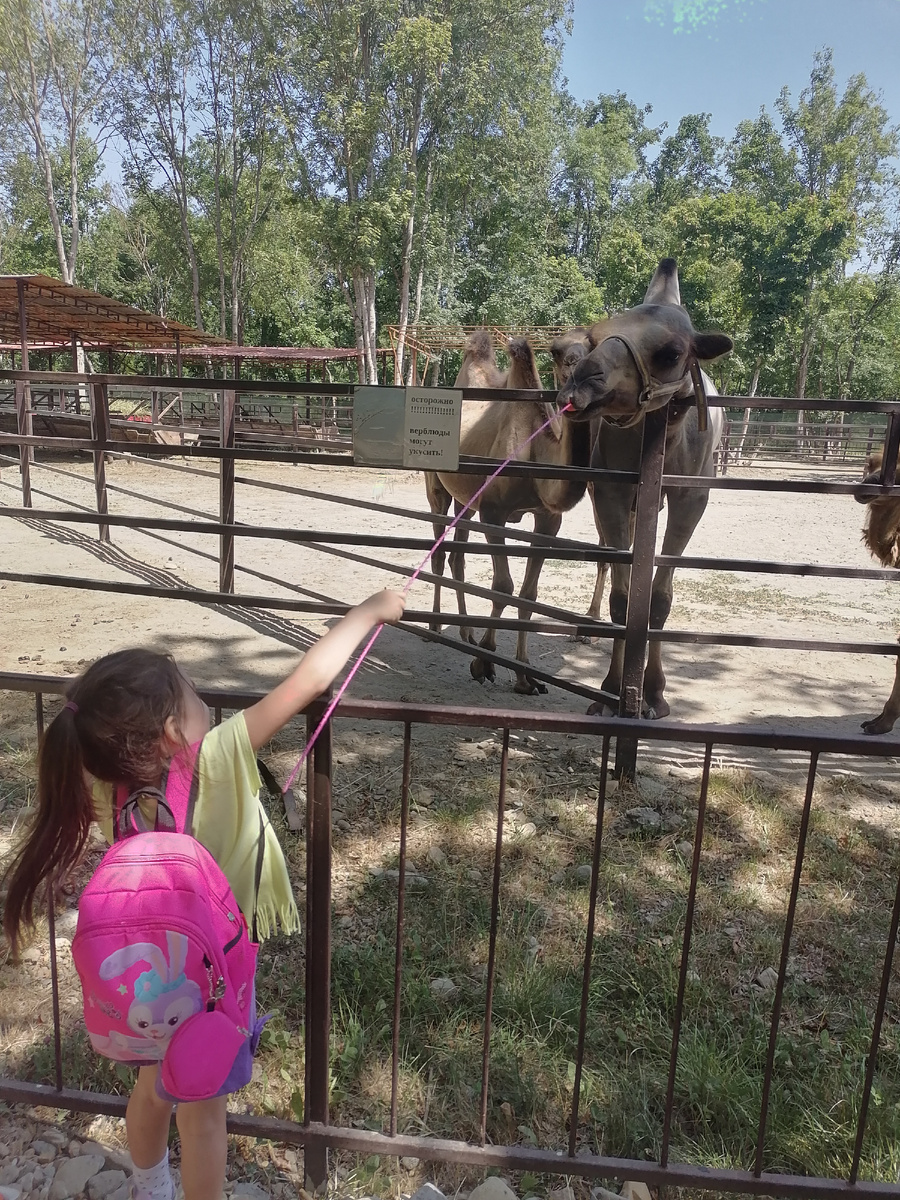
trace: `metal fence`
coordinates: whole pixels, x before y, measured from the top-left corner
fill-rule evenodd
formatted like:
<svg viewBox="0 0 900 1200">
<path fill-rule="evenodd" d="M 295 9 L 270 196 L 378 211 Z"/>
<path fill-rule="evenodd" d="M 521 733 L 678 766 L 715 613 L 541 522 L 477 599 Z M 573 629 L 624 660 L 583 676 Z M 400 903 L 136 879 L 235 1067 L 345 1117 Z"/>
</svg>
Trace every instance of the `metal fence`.
<svg viewBox="0 0 900 1200">
<path fill-rule="evenodd" d="M 394 1156 L 412 1155 L 426 1160 L 598 1179 L 635 1179 L 651 1185 L 689 1187 L 739 1193 L 827 1198 L 847 1195 L 898 1196 L 900 1185 L 862 1181 L 859 1175 L 900 920 L 900 876 L 891 915 L 864 1076 L 859 1082 L 857 1131 L 847 1180 L 788 1175 L 767 1169 L 766 1135 L 772 1089 L 779 1083 L 776 1054 L 797 904 L 819 763 L 822 755 L 848 755 L 872 761 L 895 755 L 896 745 L 862 737 L 830 738 L 675 723 L 620 720 L 369 701 L 343 701 L 332 719 L 385 723 L 402 728 L 403 749 L 394 982 L 391 1010 L 392 1048 L 390 1120 L 382 1132 L 333 1125 L 329 1113 L 329 1081 L 333 995 L 331 983 L 332 928 L 331 809 L 333 726 L 326 725 L 307 766 L 306 867 L 305 1109 L 303 1122 L 234 1114 L 229 1117 L 230 1131 L 303 1146 L 309 1184 L 325 1183 L 328 1149 Z M 754 1161 L 745 1170 L 725 1169 L 672 1161 L 670 1154 L 680 1038 L 689 1012 L 686 989 L 714 748 L 726 746 L 762 747 L 802 754 L 808 759 L 807 778 L 770 1016 Z M 703 756 L 677 987 L 672 1000 L 671 1050 L 665 1101 L 658 1136 L 660 1152 L 656 1162 L 586 1153 L 579 1148 L 579 1113 L 597 907 L 612 740 L 625 734 L 644 743 L 672 742 L 702 748 Z M 498 1145 L 487 1142 L 487 1116 L 491 1085 L 492 1003 L 497 974 L 497 950 L 510 737 L 512 731 L 580 734 L 597 740 L 602 750 L 596 804 L 588 916 L 582 963 L 582 999 L 576 1043 L 570 1048 L 575 1070 L 566 1151 L 523 1145 Z M 485 984 L 478 1142 L 465 1143 L 397 1132 L 399 1041 L 406 904 L 406 849 L 409 827 L 412 741 L 415 728 L 431 724 L 502 732 L 496 811 L 496 836 L 490 892 L 490 943 Z M 68 1089 L 63 1070 L 57 988 L 56 943 L 51 912 L 49 945 L 54 1001 L 55 1086 L 0 1078 L 0 1099 L 122 1116 L 126 1098 Z M 62 692 L 66 679 L 0 673 L 0 688 L 34 693 L 38 730 L 43 722 L 43 696 Z M 206 689 L 200 695 L 219 711 L 251 704 L 259 695 Z M 308 732 L 317 724 L 325 705 L 317 701 L 307 712 Z"/>
<path fill-rule="evenodd" d="M 388 1129 L 381 1132 L 331 1125 L 328 1090 L 331 1022 L 331 822 L 332 726 L 317 741 L 309 766 L 307 797 L 306 1044 L 305 1122 L 233 1115 L 229 1126 L 235 1131 L 303 1145 L 310 1183 L 324 1183 L 328 1148 L 505 1168 L 750 1193 L 827 1197 L 849 1194 L 900 1195 L 897 1185 L 858 1179 L 900 917 L 900 880 L 894 902 L 872 1027 L 851 1167 L 846 1180 L 805 1178 L 767 1171 L 766 1131 L 790 947 L 814 790 L 821 755 L 843 754 L 870 761 L 894 756 L 896 745 L 862 737 L 830 738 L 700 725 L 388 703 L 344 701 L 335 717 L 398 724 L 404 735 L 393 1009 L 391 1114 Z M 749 746 L 798 752 L 808 758 L 807 782 L 770 1020 L 754 1161 L 743 1171 L 669 1161 L 676 1071 L 686 1003 L 685 992 L 712 757 L 715 746 Z M 601 748 L 587 929 L 582 966 L 583 987 L 567 1150 L 487 1144 L 486 1117 L 490 1089 L 491 1029 L 509 745 L 512 730 L 583 734 L 597 740 Z M 670 1067 L 656 1162 L 582 1153 L 577 1144 L 598 880 L 613 740 L 620 774 L 632 772 L 639 744 L 673 742 L 702 748 L 703 759 L 677 990 L 673 999 Z M 486 982 L 479 1141 L 469 1144 L 409 1135 L 397 1130 L 398 1039 L 405 903 L 405 856 L 409 815 L 410 749 L 414 728 L 427 723 L 502 731 L 491 898 L 490 952 Z M 261 528 L 235 521 L 235 466 L 242 460 L 305 461 L 303 451 L 236 446 L 237 399 L 273 394 L 273 385 L 236 381 L 223 392 L 221 381 L 191 381 L 194 390 L 219 393 L 219 445 L 140 445 L 138 452 L 160 462 L 170 455 L 217 461 L 220 490 L 219 521 L 111 514 L 108 496 L 128 490 L 107 484 L 104 457 L 123 452 L 111 435 L 110 391 L 116 387 L 162 389 L 171 380 L 67 376 L 50 381 L 86 388 L 90 396 L 91 436 L 55 438 L 33 434 L 31 392 L 47 375 L 0 372 L 15 391 L 18 429 L 0 436 L 0 443 L 19 450 L 23 504 L 0 509 L 5 518 L 96 524 L 101 542 L 116 528 L 203 532 L 218 539 L 219 592 L 0 571 L 6 580 L 302 612 L 331 613 L 345 611 L 341 603 L 234 594 L 236 537 L 267 537 L 315 544 L 357 561 L 373 562 L 359 551 L 384 547 L 427 550 L 431 539 Z M 649 640 L 897 655 L 896 643 L 805 640 L 650 629 L 650 582 L 654 566 L 672 561 L 654 553 L 661 489 L 667 485 L 850 494 L 859 489 L 850 483 L 722 478 L 712 481 L 663 476 L 664 423 L 647 421 L 641 474 L 617 473 L 623 483 L 639 482 L 636 536 L 632 554 L 505 529 L 515 555 L 610 561 L 624 557 L 632 562 L 632 598 L 627 627 L 586 620 L 550 605 L 535 603 L 540 620 L 505 620 L 469 615 L 467 624 L 558 633 L 579 632 L 626 639 L 626 687 L 639 688 Z M 59 469 L 33 463 L 33 449 L 47 446 L 92 454 L 97 510 L 35 509 L 32 469 Z M 63 1078 L 57 1005 L 55 1086 L 0 1079 L 0 1098 L 110 1114 L 124 1111 L 124 1099 L 72 1091 Z M 861 578 L 893 578 L 894 572 L 812 564 L 688 557 L 674 561 L 689 568 Z M 887 418 L 883 486 L 869 486 L 869 495 L 894 487 L 900 432 L 900 403 L 862 406 Z M 21 674 L 0 674 L 0 688 L 35 693 L 38 733 L 43 721 L 43 695 L 61 692 L 64 680 Z M 352 389 L 306 385 L 282 386 L 288 404 L 304 403 L 303 396 L 347 398 Z M 599 473 L 569 468 L 535 468 L 513 463 L 505 471 L 592 479 Z M 256 697 L 211 691 L 203 696 L 217 708 L 241 707 Z M 403 629 L 423 634 L 431 612 L 406 612 Z M 494 465 L 487 460 L 463 459 L 460 471 L 483 475 Z M 347 455 L 325 453 L 309 459 L 318 465 L 347 465 Z M 512 659 L 468 645 L 464 651 L 513 667 Z M 488 553 L 487 545 L 457 542 L 445 546 L 468 553 Z M 56 990 L 55 945 L 51 916 L 50 953 Z M 498 399 L 532 399 L 533 393 L 499 393 Z M 495 598 L 490 590 L 466 585 L 475 594 Z M 576 694 L 596 695 L 576 684 L 565 684 Z M 312 706 L 307 720 L 315 722 L 323 707 Z M 402 514 L 430 522 L 432 514 Z M 785 400 L 787 410 L 804 402 Z M 725 396 L 721 403 L 746 402 Z M 445 624 L 460 621 L 443 613 Z"/>
<path fill-rule="evenodd" d="M 744 465 L 764 466 L 795 462 L 841 467 L 847 464 L 862 464 L 872 451 L 881 447 L 884 441 L 886 421 L 878 418 L 848 422 L 809 422 L 799 426 L 796 420 L 768 419 L 766 412 L 758 412 L 746 421 L 734 416 L 726 419 L 722 441 L 716 455 L 721 472 L 726 473 L 729 466 Z"/>
</svg>

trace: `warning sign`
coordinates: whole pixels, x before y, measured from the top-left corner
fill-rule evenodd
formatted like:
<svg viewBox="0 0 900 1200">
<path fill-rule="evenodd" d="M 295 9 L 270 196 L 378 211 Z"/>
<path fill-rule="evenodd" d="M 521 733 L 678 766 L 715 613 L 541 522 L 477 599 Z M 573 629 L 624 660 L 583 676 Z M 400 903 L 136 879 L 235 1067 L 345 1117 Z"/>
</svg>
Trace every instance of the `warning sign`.
<svg viewBox="0 0 900 1200">
<path fill-rule="evenodd" d="M 409 387 L 406 391 L 404 443 L 404 466 L 416 469 L 453 471 L 458 469 L 462 395 L 459 390 Z"/>
<path fill-rule="evenodd" d="M 353 396 L 353 461 L 362 465 L 430 470 L 454 471 L 458 468 L 462 394 L 459 390 L 415 387 L 397 388 L 368 386 L 355 388 Z"/>
</svg>

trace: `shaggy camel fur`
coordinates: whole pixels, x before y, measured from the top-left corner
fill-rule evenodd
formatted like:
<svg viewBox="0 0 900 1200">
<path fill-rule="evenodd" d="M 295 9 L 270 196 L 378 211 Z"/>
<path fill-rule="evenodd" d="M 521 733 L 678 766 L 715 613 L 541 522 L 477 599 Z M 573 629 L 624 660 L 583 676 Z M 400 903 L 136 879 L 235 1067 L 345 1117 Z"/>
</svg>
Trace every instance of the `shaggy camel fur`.
<svg viewBox="0 0 900 1200">
<path fill-rule="evenodd" d="M 665 473 L 699 477 L 714 475 L 713 454 L 723 427 L 721 408 L 710 408 L 706 427 L 701 429 L 694 395 L 694 378 L 701 378 L 698 362 L 714 359 L 732 349 L 732 340 L 719 332 L 697 332 L 681 303 L 676 263 L 664 258 L 656 270 L 641 305 L 594 325 L 588 334 L 593 348 L 576 363 L 559 394 L 559 406 L 571 405 L 566 420 L 591 423 L 593 438 L 591 466 L 610 471 L 637 471 L 640 465 L 644 414 L 667 406 Z M 595 482 L 591 492 L 602 543 L 621 550 L 632 545 L 636 488 L 612 482 Z M 709 489 L 665 487 L 664 494 L 669 510 L 661 553 L 676 557 L 683 553 L 707 505 Z M 660 641 L 651 641 L 644 675 L 642 712 L 647 718 L 668 716 Z M 658 567 L 651 587 L 650 628 L 662 629 L 671 609 L 673 567 Z M 613 622 L 625 625 L 630 584 L 630 565 L 613 563 L 610 611 Z M 624 640 L 615 640 L 610 668 L 602 687 L 604 692 L 620 695 L 624 665 Z M 702 375 L 705 393 L 716 394 L 710 380 Z M 591 706 L 590 711 L 603 711 L 603 704 Z"/>
<path fill-rule="evenodd" d="M 879 496 L 856 496 L 859 502 L 867 505 L 868 510 L 863 532 L 863 540 L 870 553 L 885 567 L 900 567 L 900 497 L 893 495 Z M 893 688 L 879 716 L 862 723 L 863 731 L 871 736 L 891 732 L 900 714 L 900 657 L 897 658 Z M 882 456 L 880 452 L 868 456 L 863 482 L 867 484 L 881 483 Z"/>
<path fill-rule="evenodd" d="M 533 513 L 535 533 L 553 536 L 559 531 L 563 515 L 584 496 L 585 483 L 551 479 L 531 479 L 503 476 L 496 478 L 474 506 L 483 523 L 498 526 L 521 521 L 526 513 Z M 504 460 L 556 411 L 552 404 L 530 401 L 469 400 L 463 406 L 460 453 Z M 531 345 L 522 337 L 509 341 L 510 369 L 504 377 L 498 369 L 489 333 L 479 329 L 468 338 L 462 366 L 454 386 L 540 390 L 542 386 Z M 587 466 L 589 451 L 587 428 L 569 424 L 556 415 L 554 421 L 522 453 L 521 460 L 540 464 Z M 445 516 L 453 499 L 457 514 L 483 484 L 486 476 L 426 472 L 426 490 L 431 511 Z M 529 619 L 532 609 L 528 602 L 535 600 L 544 557 L 536 556 L 528 560 L 518 604 L 520 619 Z M 517 672 L 516 692 L 529 695 L 547 692 L 546 687 L 527 672 L 527 634 L 522 630 L 517 638 L 516 657 L 524 666 Z M 506 554 L 493 554 L 493 589 L 512 597 L 514 588 Z M 469 665 L 474 679 L 495 680 L 494 664 L 476 657 Z M 450 570 L 456 582 L 464 582 L 464 554 L 457 552 L 450 554 Z M 496 629 L 486 629 L 479 646 L 492 651 L 496 649 Z M 500 551 L 504 547 L 503 535 L 485 531 L 486 540 Z M 510 600 L 494 600 L 491 616 L 500 617 Z M 439 551 L 433 559 L 435 575 L 443 574 L 445 556 Z M 464 591 L 459 587 L 457 597 L 460 614 L 467 613 Z M 476 645 L 472 631 L 464 626 L 459 633 L 463 640 Z M 434 613 L 440 613 L 440 585 L 435 586 Z M 465 542 L 469 531 L 457 529 L 456 540 Z M 444 527 L 435 523 L 436 537 Z M 437 617 L 431 629 L 440 628 Z"/>
</svg>

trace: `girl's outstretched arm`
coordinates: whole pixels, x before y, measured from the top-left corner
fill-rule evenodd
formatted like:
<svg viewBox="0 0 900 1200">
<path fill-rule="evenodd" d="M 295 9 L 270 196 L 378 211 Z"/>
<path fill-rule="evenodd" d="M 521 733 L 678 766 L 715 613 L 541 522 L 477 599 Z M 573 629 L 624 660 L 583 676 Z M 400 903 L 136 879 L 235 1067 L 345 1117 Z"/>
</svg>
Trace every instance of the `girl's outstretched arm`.
<svg viewBox="0 0 900 1200">
<path fill-rule="evenodd" d="M 374 595 L 348 612 L 341 620 L 308 650 L 295 670 L 266 696 L 245 711 L 246 726 L 253 750 L 259 749 L 295 715 L 328 687 L 339 673 L 356 647 L 376 625 L 398 621 L 405 607 L 405 598 L 397 592 L 386 589 Z"/>
</svg>

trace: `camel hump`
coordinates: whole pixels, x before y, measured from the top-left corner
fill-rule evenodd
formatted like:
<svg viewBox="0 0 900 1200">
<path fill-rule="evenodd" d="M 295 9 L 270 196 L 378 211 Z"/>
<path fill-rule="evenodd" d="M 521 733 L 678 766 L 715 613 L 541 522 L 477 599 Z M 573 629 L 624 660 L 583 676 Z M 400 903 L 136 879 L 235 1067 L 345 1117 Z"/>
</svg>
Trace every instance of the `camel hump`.
<svg viewBox="0 0 900 1200">
<path fill-rule="evenodd" d="M 664 258 L 660 262 L 648 287 L 644 300 L 644 304 L 664 304 L 681 305 L 680 291 L 676 260 L 672 258 Z"/>
<path fill-rule="evenodd" d="M 532 354 L 532 349 L 526 337 L 515 337 L 509 339 L 508 346 L 508 352 L 511 358 L 526 363 L 530 361 Z"/>
<path fill-rule="evenodd" d="M 526 337 L 509 338 L 507 349 L 510 359 L 510 366 L 505 385 L 508 389 L 541 390 L 542 386 L 532 346 Z"/>
<path fill-rule="evenodd" d="M 480 361 L 494 361 L 494 351 L 492 339 L 490 334 L 485 328 L 480 328 L 473 331 L 467 338 L 464 351 L 465 355 Z"/>
</svg>

